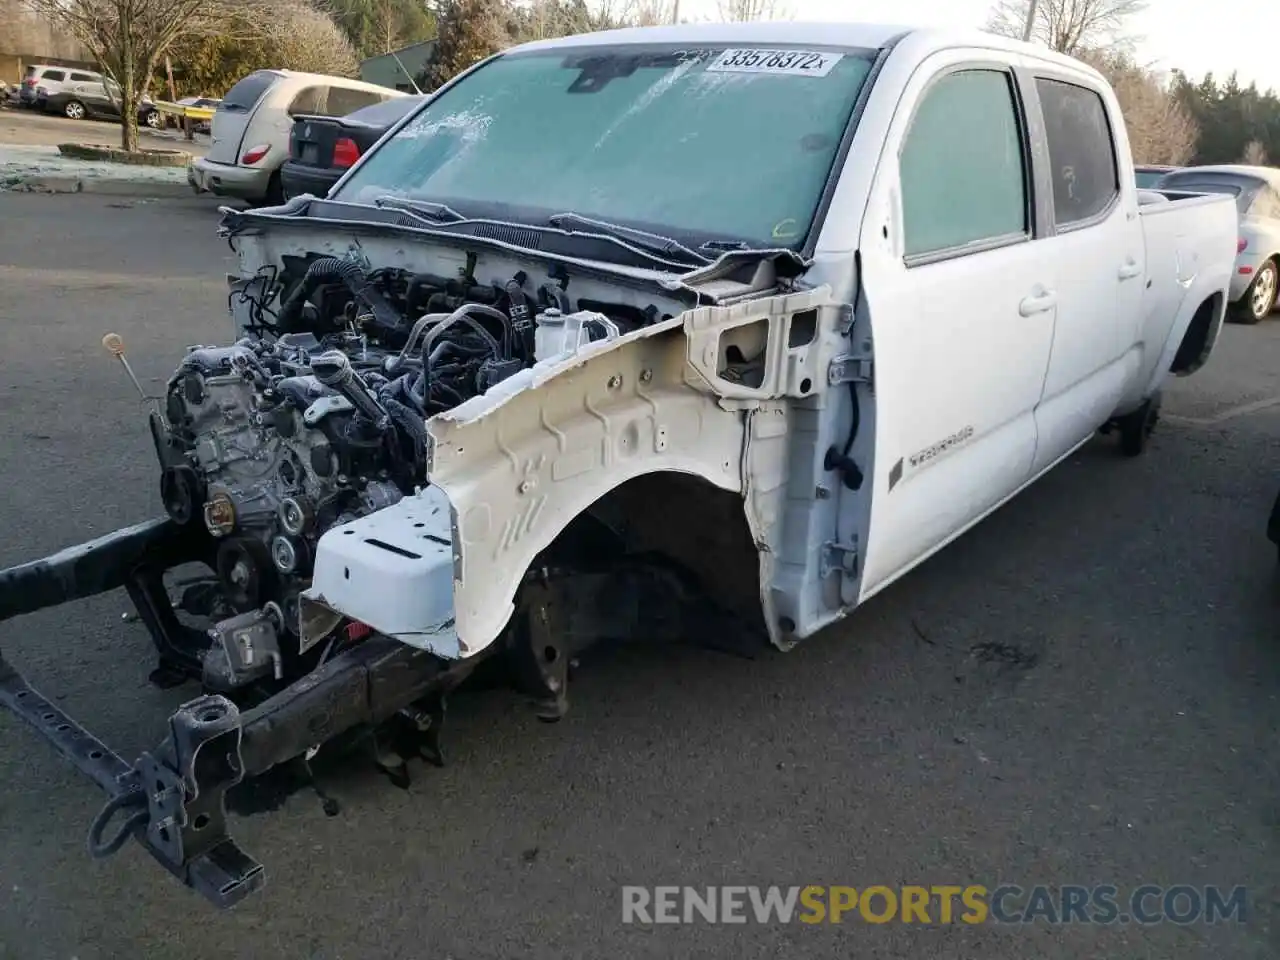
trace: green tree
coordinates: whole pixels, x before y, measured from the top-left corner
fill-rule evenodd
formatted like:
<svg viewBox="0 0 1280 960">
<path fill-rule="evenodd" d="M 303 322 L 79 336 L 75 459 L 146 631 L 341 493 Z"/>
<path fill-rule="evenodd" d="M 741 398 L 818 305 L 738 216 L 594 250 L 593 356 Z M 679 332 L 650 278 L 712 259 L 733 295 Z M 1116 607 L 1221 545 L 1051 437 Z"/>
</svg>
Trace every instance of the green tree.
<svg viewBox="0 0 1280 960">
<path fill-rule="evenodd" d="M 361 59 L 386 53 L 434 37 L 437 29 L 435 13 L 419 0 L 328 0 L 325 9 L 343 31 Z"/>
<path fill-rule="evenodd" d="M 275 5 L 272 15 L 276 25 L 271 34 L 248 40 L 237 39 L 247 33 L 248 27 L 232 17 L 225 34 L 189 38 L 175 47 L 172 55 L 178 96 L 222 96 L 239 79 L 257 69 L 286 69 L 354 77 L 357 72 L 357 58 L 345 35 L 327 15 L 302 0 L 286 0 Z"/>
<path fill-rule="evenodd" d="M 1243 87 L 1234 73 L 1221 83 L 1210 72 L 1196 84 L 1183 74 L 1175 72 L 1172 88 L 1174 94 L 1197 121 L 1200 133 L 1192 161 L 1196 163 L 1235 163 L 1246 157 L 1280 157 L 1280 99 L 1274 91 L 1261 92 L 1254 83 Z"/>
<path fill-rule="evenodd" d="M 504 0 L 442 0 L 438 8 L 438 37 L 432 59 L 419 84 L 425 90 L 436 89 L 459 73 L 510 44 L 514 38 L 509 28 L 514 25 Z"/>
</svg>

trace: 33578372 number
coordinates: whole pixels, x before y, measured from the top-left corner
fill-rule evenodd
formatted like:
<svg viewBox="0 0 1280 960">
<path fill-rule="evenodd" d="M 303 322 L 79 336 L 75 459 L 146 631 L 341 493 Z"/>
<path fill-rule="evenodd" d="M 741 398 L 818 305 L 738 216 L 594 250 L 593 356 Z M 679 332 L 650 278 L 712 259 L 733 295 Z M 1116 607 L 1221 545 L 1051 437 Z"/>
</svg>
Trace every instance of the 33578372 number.
<svg viewBox="0 0 1280 960">
<path fill-rule="evenodd" d="M 798 50 L 760 49 L 727 49 L 706 69 L 710 72 L 762 73 L 817 77 L 826 76 L 843 56 L 843 54 Z"/>
</svg>

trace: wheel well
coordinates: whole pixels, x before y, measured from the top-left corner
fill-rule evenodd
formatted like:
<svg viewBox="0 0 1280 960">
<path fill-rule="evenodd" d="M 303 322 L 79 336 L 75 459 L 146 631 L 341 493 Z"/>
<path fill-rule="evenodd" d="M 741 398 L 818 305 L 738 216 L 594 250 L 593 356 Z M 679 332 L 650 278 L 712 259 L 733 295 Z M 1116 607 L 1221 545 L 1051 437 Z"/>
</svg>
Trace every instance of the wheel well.
<svg viewBox="0 0 1280 960">
<path fill-rule="evenodd" d="M 1193 316 L 1180 344 L 1170 369 L 1175 375 L 1187 375 L 1196 371 L 1203 365 L 1213 323 L 1223 307 L 1223 294 L 1215 293 L 1200 304 Z"/>
<path fill-rule="evenodd" d="M 745 515 L 742 494 L 718 488 L 699 476 L 673 472 L 658 472 L 633 478 L 598 499 L 551 544 L 546 553 L 562 561 L 573 561 L 567 554 L 598 554 L 600 543 L 598 536 L 584 536 L 582 520 L 587 519 L 608 529 L 624 555 L 661 554 L 694 576 L 699 585 L 716 604 L 753 624 L 763 624 L 759 584 L 759 555 Z"/>
</svg>

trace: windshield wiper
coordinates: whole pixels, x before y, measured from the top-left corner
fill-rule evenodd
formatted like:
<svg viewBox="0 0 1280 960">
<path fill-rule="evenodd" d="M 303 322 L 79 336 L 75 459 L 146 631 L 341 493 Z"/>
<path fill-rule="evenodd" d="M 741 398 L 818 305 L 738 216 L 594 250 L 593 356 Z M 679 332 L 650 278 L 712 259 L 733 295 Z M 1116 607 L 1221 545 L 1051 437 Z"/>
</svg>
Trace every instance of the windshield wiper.
<svg viewBox="0 0 1280 960">
<path fill-rule="evenodd" d="M 468 219 L 446 204 L 429 201 L 411 200 L 388 195 L 376 197 L 372 204 L 379 209 L 393 209 L 430 223 L 449 223 L 462 221 Z"/>
<path fill-rule="evenodd" d="M 586 217 L 572 212 L 549 216 L 548 222 L 561 229 L 576 227 L 617 239 L 646 251 L 669 257 L 677 256 L 694 264 L 704 265 L 711 263 L 711 259 L 687 247 L 676 240 L 621 225 Z"/>
</svg>

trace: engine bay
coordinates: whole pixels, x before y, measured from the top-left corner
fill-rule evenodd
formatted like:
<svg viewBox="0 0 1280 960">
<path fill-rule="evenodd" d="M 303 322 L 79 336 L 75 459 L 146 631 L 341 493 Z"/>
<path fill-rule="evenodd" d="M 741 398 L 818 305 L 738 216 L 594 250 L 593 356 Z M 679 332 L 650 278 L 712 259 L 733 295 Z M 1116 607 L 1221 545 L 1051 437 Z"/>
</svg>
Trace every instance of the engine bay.
<svg viewBox="0 0 1280 960">
<path fill-rule="evenodd" d="M 202 603 L 179 601 L 210 614 L 212 643 L 198 653 L 205 689 L 227 692 L 267 681 L 288 681 L 314 667 L 313 658 L 299 656 L 299 595 L 308 587 L 318 539 L 329 530 L 393 505 L 426 484 L 430 455 L 426 422 L 539 362 L 562 357 L 593 341 L 614 338 L 666 317 L 657 309 L 571 298 L 555 280 L 536 285 L 521 271 L 503 283 L 478 283 L 469 269 L 452 279 L 394 268 L 368 270 L 353 259 L 318 255 L 282 258 L 284 269 L 260 271 L 262 294 L 240 293 L 250 306 L 240 339 L 228 346 L 192 346 L 168 381 L 160 410 L 151 414 L 151 429 L 161 469 L 161 493 L 167 515 L 178 524 L 201 528 L 210 536 L 213 597 L 206 589 Z"/>
</svg>

